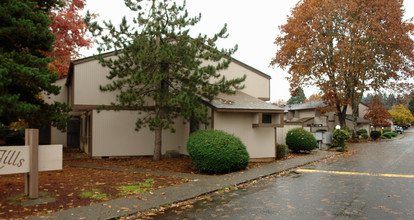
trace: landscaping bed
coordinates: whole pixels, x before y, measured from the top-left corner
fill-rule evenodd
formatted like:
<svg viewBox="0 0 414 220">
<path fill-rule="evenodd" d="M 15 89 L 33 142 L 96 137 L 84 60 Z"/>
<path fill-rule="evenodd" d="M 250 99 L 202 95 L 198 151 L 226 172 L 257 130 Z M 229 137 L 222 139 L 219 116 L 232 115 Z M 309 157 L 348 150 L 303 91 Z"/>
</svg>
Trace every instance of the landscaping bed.
<svg viewBox="0 0 414 220">
<path fill-rule="evenodd" d="M 125 196 L 142 193 L 183 183 L 189 180 L 172 177 L 157 176 L 130 172 L 120 172 L 92 169 L 78 168 L 65 166 L 61 171 L 39 172 L 39 193 L 46 202 L 35 205 L 26 202 L 30 200 L 22 196 L 24 192 L 24 174 L 3 175 L 0 179 L 0 187 L 2 191 L 0 194 L 0 219 L 21 218 L 35 215 L 39 215 L 96 203 Z"/>
<path fill-rule="evenodd" d="M 72 160 L 65 160 L 64 164 L 68 165 L 83 166 L 89 166 L 112 169 L 113 168 L 118 168 L 131 171 L 135 170 L 158 171 L 163 171 L 184 173 L 197 174 L 204 174 L 199 172 L 192 166 L 190 158 L 185 156 L 178 158 L 164 158 L 160 161 L 153 161 L 151 157 L 129 157 L 121 158 L 97 159 L 87 158 Z M 291 158 L 309 155 L 309 153 L 287 153 L 285 157 L 281 160 L 291 159 Z M 277 161 L 275 160 L 268 162 L 250 162 L 247 169 L 275 162 Z"/>
</svg>

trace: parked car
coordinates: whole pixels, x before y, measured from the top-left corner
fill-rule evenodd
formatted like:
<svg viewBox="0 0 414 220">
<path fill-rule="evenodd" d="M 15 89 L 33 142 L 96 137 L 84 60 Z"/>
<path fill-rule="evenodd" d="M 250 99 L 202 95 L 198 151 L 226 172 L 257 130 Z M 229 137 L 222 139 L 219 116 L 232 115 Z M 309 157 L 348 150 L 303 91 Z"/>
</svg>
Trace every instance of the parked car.
<svg viewBox="0 0 414 220">
<path fill-rule="evenodd" d="M 394 124 L 395 132 L 396 132 L 400 134 L 402 134 L 404 132 L 402 127 L 395 125 Z"/>
</svg>

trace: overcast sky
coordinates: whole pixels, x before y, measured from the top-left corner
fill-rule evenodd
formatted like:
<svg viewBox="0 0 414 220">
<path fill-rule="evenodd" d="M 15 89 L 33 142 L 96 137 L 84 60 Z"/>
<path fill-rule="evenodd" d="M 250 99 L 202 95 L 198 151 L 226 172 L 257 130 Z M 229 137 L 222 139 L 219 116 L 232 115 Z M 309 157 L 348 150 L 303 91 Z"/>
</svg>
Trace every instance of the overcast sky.
<svg viewBox="0 0 414 220">
<path fill-rule="evenodd" d="M 202 14 L 202 20 L 190 31 L 196 35 L 199 33 L 210 35 L 217 33 L 227 22 L 229 36 L 230 37 L 218 43 L 219 47 L 228 48 L 238 44 L 238 50 L 233 57 L 271 76 L 271 101 L 275 101 L 281 99 L 286 100 L 290 98 L 289 89 L 289 83 L 285 78 L 288 74 L 281 69 L 269 67 L 269 63 L 274 56 L 276 51 L 276 47 L 273 43 L 275 39 L 280 33 L 278 27 L 286 23 L 286 19 L 292 9 L 299 0 L 258 0 L 254 1 L 250 0 L 187 0 L 187 11 L 192 15 Z M 99 20 L 111 20 L 113 24 L 119 24 L 123 16 L 130 17 L 134 16 L 125 5 L 123 0 L 87 0 L 86 10 L 99 14 Z M 414 0 L 405 0 L 406 18 L 414 17 Z M 305 88 L 305 93 L 307 97 L 317 92 L 317 88 Z M 87 51 L 80 52 L 87 57 L 97 52 L 94 49 Z"/>
</svg>

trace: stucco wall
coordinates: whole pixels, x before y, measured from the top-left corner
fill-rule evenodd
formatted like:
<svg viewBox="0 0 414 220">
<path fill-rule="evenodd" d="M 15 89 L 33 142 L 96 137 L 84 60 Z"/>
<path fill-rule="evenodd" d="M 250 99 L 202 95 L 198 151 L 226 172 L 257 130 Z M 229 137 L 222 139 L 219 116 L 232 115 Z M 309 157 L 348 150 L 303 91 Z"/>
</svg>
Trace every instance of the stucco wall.
<svg viewBox="0 0 414 220">
<path fill-rule="evenodd" d="M 135 123 L 139 113 L 136 111 L 121 111 L 117 112 L 113 111 L 102 111 L 99 113 L 94 109 L 92 122 L 93 126 L 92 141 L 92 156 L 126 156 L 149 155 L 153 155 L 154 143 L 154 133 L 147 128 L 143 128 L 137 132 L 135 129 Z M 176 133 L 172 133 L 164 130 L 162 136 L 162 151 L 163 155 L 167 150 L 176 150 L 183 151 L 185 144 L 183 140 L 184 133 L 186 129 L 184 127 L 188 125 L 188 123 L 183 123 L 183 120 L 177 118 L 175 125 Z"/>
<path fill-rule="evenodd" d="M 319 117 L 315 117 L 314 120 L 314 124 L 322 124 L 322 126 L 328 126 L 328 118 L 327 116 L 323 116 L 323 115 Z"/>
<path fill-rule="evenodd" d="M 51 104 L 55 102 L 59 102 L 66 103 L 68 98 L 68 91 L 66 85 L 65 87 L 66 79 L 67 78 L 63 78 L 58 80 L 52 85 L 56 85 L 60 87 L 61 87 L 60 93 L 57 95 L 49 95 L 44 94 L 45 99 L 44 99 L 46 103 Z"/>
<path fill-rule="evenodd" d="M 257 98 L 261 98 L 270 99 L 270 80 L 238 64 L 239 63 L 232 62 L 226 70 L 221 71 L 221 74 L 225 76 L 228 79 L 233 79 L 243 77 L 243 75 L 246 75 L 246 79 L 243 83 L 246 87 L 241 91 L 247 94 Z M 214 65 L 214 62 L 205 62 L 201 65 Z"/>
<path fill-rule="evenodd" d="M 365 104 L 360 104 L 359 107 L 359 117 L 363 118 L 368 112 L 367 113 L 368 109 L 368 106 L 364 105 Z"/>
<path fill-rule="evenodd" d="M 97 60 L 93 60 L 91 61 L 74 65 L 74 78 L 73 82 L 74 88 L 74 105 L 101 105 L 103 104 L 108 105 L 116 100 L 116 92 L 101 92 L 99 88 L 100 85 L 105 85 L 112 82 L 105 77 L 109 74 L 109 69 L 101 66 Z"/>
<path fill-rule="evenodd" d="M 299 113 L 296 115 L 294 116 L 300 118 L 315 117 L 315 109 L 307 109 L 298 111 Z"/>
<path fill-rule="evenodd" d="M 214 129 L 222 130 L 239 137 L 246 146 L 251 158 L 275 158 L 275 129 L 270 127 L 264 128 L 252 128 L 253 120 L 253 113 L 226 113 L 214 112 Z"/>
<path fill-rule="evenodd" d="M 364 116 L 367 112 L 368 107 L 367 106 L 363 104 L 359 104 L 359 117 L 363 118 Z M 349 104 L 346 112 L 347 115 L 352 115 L 352 106 L 350 105 Z"/>
<path fill-rule="evenodd" d="M 112 82 L 105 77 L 109 74 L 109 69 L 101 66 L 97 60 L 92 60 L 84 63 L 80 62 L 74 65 L 74 105 L 108 105 L 116 100 L 116 92 L 100 92 L 99 86 Z M 244 83 L 245 87 L 242 91 L 254 97 L 261 98 L 270 99 L 270 80 L 256 73 L 251 70 L 240 65 L 238 63 L 232 62 L 229 66 L 229 68 L 220 72 L 228 79 L 232 79 L 246 75 L 247 77 Z M 212 62 L 204 62 L 202 65 L 212 64 Z M 111 56 L 112 60 L 117 57 Z"/>
<path fill-rule="evenodd" d="M 68 90 L 66 86 L 65 87 L 66 79 L 67 78 L 61 78 L 53 84 L 61 87 L 60 93 L 57 95 L 51 95 L 47 96 L 46 94 L 44 95 L 46 103 L 51 104 L 55 102 L 67 103 L 68 101 Z M 56 127 L 51 127 L 51 144 L 62 144 L 65 148 L 67 145 L 67 136 L 66 132 L 62 132 L 55 128 Z"/>
<path fill-rule="evenodd" d="M 51 144 L 61 144 L 64 146 L 62 147 L 67 147 L 67 134 L 66 132 L 62 132 L 55 128 L 56 127 L 51 127 Z"/>
</svg>

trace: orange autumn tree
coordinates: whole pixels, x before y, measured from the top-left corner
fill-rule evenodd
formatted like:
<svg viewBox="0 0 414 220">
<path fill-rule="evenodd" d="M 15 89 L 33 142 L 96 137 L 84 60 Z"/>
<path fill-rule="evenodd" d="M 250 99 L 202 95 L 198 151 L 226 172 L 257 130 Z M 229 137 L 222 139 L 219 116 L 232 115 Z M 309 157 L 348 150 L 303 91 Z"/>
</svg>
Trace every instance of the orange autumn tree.
<svg viewBox="0 0 414 220">
<path fill-rule="evenodd" d="M 71 59 L 75 59 L 80 57 L 79 50 L 80 48 L 85 47 L 89 48 L 93 42 L 87 35 L 88 28 L 84 21 L 84 17 L 78 13 L 83 9 L 84 9 L 86 0 L 62 0 L 63 5 L 55 7 L 49 14 L 52 21 L 50 27 L 51 31 L 56 37 L 52 52 L 46 53 L 49 57 L 53 58 L 53 62 L 49 64 L 49 69 L 54 72 L 58 72 L 61 77 L 67 74 L 68 69 Z"/>
<path fill-rule="evenodd" d="M 308 102 L 322 99 L 322 95 L 320 94 L 312 94 L 309 98 L 304 101 L 303 103 L 307 103 Z"/>
<path fill-rule="evenodd" d="M 348 105 L 352 106 L 354 128 L 359 114 L 358 106 L 365 91 L 370 89 L 375 90 L 385 87 L 393 86 L 401 88 L 401 84 L 412 87 L 412 82 L 405 80 L 414 76 L 414 65 L 413 40 L 409 37 L 413 32 L 413 25 L 412 20 L 403 21 L 403 1 L 399 0 L 301 0 L 291 12 L 286 24 L 280 27 L 281 35 L 276 38 L 275 43 L 279 49 L 271 62 L 271 66 L 278 66 L 284 69 L 288 69 L 291 91 L 295 91 L 297 87 L 316 86 L 323 92 L 323 99 L 325 103 L 335 109 L 339 117 L 340 126 L 345 126 L 346 113 Z"/>
<path fill-rule="evenodd" d="M 369 108 L 368 108 L 366 113 L 364 116 L 364 118 L 371 121 L 372 122 L 374 126 L 378 126 L 382 127 L 389 126 L 392 124 L 390 122 L 392 118 L 387 107 L 383 106 L 381 97 L 377 94 L 378 95 L 373 96 L 372 101 L 368 104 Z"/>
</svg>

